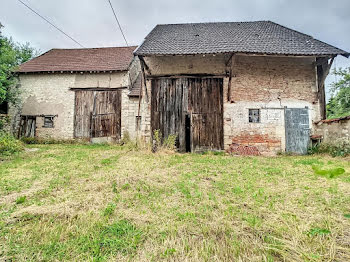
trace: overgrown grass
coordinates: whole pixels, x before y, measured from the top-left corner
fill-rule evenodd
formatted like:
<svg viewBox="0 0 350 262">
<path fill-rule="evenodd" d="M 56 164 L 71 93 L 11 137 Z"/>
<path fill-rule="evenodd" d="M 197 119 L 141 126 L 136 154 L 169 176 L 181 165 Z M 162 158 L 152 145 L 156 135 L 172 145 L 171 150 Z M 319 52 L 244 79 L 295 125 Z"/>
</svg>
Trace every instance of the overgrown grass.
<svg viewBox="0 0 350 262">
<path fill-rule="evenodd" d="M 333 158 L 326 156 L 235 157 L 219 154 L 180 154 L 161 151 L 155 154 L 141 150 L 131 150 L 127 142 L 125 146 L 93 145 L 29 145 L 40 149 L 35 152 L 24 152 L 0 163 L 0 260 L 31 261 L 221 261 L 350 261 L 350 164 L 348 158 Z"/>
<path fill-rule="evenodd" d="M 309 153 L 312 154 L 329 154 L 334 157 L 340 156 L 342 157 L 349 156 L 350 154 L 350 141 L 346 140 L 340 140 L 342 139 L 335 141 L 332 143 L 323 143 L 317 144 L 309 149 Z"/>
<path fill-rule="evenodd" d="M 7 132 L 3 131 L 0 130 L 0 159 L 3 157 L 9 156 L 13 154 L 17 153 L 23 150 L 24 148 L 23 143 L 15 138 L 15 137 Z"/>
</svg>

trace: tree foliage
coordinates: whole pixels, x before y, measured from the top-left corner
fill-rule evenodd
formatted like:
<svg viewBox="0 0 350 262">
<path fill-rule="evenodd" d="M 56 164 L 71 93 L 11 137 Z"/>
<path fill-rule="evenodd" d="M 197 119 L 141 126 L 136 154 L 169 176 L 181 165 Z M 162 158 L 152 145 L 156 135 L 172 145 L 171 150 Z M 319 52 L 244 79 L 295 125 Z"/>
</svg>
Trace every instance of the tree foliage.
<svg viewBox="0 0 350 262">
<path fill-rule="evenodd" d="M 338 81 L 332 83 L 331 90 L 331 97 L 327 105 L 327 118 L 335 118 L 350 115 L 350 67 L 344 69 L 340 68 L 337 70 L 333 70 L 333 74 L 339 77 Z"/>
<path fill-rule="evenodd" d="M 21 44 L 14 42 L 12 38 L 6 37 L 1 34 L 1 30 L 2 26 L 0 22 L 0 104 L 4 102 L 16 103 L 18 99 L 18 94 L 16 86 L 16 79 L 14 73 L 15 69 L 21 64 L 27 61 L 36 55 L 37 51 L 28 44 L 30 43 Z"/>
</svg>

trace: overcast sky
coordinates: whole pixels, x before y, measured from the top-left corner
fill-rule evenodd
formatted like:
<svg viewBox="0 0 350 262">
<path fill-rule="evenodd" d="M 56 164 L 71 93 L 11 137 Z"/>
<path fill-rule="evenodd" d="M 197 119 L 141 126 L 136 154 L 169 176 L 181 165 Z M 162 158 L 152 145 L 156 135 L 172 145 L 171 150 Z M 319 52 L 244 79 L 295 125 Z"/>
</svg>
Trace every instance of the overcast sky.
<svg viewBox="0 0 350 262">
<path fill-rule="evenodd" d="M 130 45 L 139 45 L 150 31 L 156 24 L 173 23 L 204 22 L 270 20 L 310 35 L 325 42 L 350 52 L 350 0 L 213 0 L 209 1 L 201 0 L 111 0 L 127 39 Z M 86 47 L 124 46 L 125 44 L 107 0 L 22 0 L 79 42 Z M 12 36 L 14 40 L 23 43 L 28 42 L 43 53 L 52 48 L 75 48 L 79 46 L 29 10 L 17 0 L 0 0 L 0 22 L 4 25 L 3 34 L 7 36 Z M 339 56 L 335 63 L 337 67 L 350 66 L 350 60 Z M 334 81 L 334 76 L 328 76 L 327 83 Z"/>
</svg>

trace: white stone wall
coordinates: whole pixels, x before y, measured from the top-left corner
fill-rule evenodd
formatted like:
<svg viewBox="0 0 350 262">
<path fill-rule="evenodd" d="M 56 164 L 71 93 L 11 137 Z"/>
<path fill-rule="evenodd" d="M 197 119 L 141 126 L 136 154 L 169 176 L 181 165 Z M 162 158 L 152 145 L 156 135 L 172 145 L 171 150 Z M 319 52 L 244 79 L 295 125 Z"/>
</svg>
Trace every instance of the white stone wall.
<svg viewBox="0 0 350 262">
<path fill-rule="evenodd" d="M 135 129 L 135 127 L 127 125 L 135 125 L 125 115 L 130 114 L 129 105 L 129 101 L 133 104 L 135 103 L 128 98 L 130 79 L 129 72 L 115 72 L 111 73 L 50 73 L 20 74 L 19 79 L 21 94 L 21 106 L 17 109 L 13 107 L 9 110 L 12 116 L 14 129 L 18 128 L 19 115 L 55 115 L 54 122 L 54 128 L 43 128 L 43 117 L 37 117 L 36 134 L 37 137 L 49 137 L 59 139 L 72 139 L 74 136 L 74 115 L 75 93 L 71 88 L 123 88 L 122 95 L 122 131 Z"/>
<path fill-rule="evenodd" d="M 150 134 L 150 116 L 149 111 L 150 113 L 148 102 L 147 104 L 146 99 L 143 95 L 140 104 L 140 111 L 139 108 L 139 97 L 128 97 L 127 92 L 122 92 L 122 101 L 124 101 L 122 105 L 122 124 L 122 134 L 127 132 L 131 139 L 140 139 L 148 141 Z M 139 111 L 141 117 L 141 121 L 138 131 L 136 121 Z"/>
<path fill-rule="evenodd" d="M 314 135 L 322 137 L 322 141 L 326 143 L 338 143 L 342 141 L 346 141 L 350 142 L 350 119 L 346 119 L 331 120 L 327 120 L 321 121 L 316 124 L 315 125 Z"/>
</svg>

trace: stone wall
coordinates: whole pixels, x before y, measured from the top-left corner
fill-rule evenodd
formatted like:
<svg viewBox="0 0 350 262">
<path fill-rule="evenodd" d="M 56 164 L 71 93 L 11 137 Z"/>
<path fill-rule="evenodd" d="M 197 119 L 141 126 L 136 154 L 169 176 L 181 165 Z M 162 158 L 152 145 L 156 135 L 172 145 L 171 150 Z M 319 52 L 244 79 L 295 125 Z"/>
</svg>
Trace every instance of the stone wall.
<svg viewBox="0 0 350 262">
<path fill-rule="evenodd" d="M 229 69 L 229 54 L 223 55 L 168 56 L 145 57 L 145 60 L 152 76 L 188 74 L 215 74 L 224 76 L 224 143 L 226 148 L 233 143 L 255 146 L 261 153 L 268 154 L 286 150 L 285 149 L 284 107 L 297 108 L 309 107 L 309 124 L 312 129 L 312 122 L 320 120 L 320 110 L 317 95 L 316 72 L 314 62 L 316 58 L 257 56 L 235 55 L 232 65 L 231 91 L 228 95 Z M 249 109 L 260 109 L 261 123 L 249 123 Z M 148 80 L 147 85 L 150 91 L 150 81 Z"/>
<path fill-rule="evenodd" d="M 101 73 L 37 73 L 19 74 L 19 80 L 21 95 L 21 104 L 18 108 L 10 107 L 10 112 L 13 130 L 16 131 L 19 123 L 20 115 L 37 115 L 36 128 L 36 137 L 49 137 L 59 139 L 70 139 L 74 138 L 74 115 L 75 93 L 71 88 L 122 88 L 122 107 L 121 116 L 122 138 L 126 130 L 133 134 L 136 129 L 134 118 L 136 118 L 135 104 L 139 105 L 137 100 L 128 97 L 131 79 L 135 78 L 136 72 L 139 68 L 139 62 L 136 58 L 130 66 L 131 70 L 123 72 Z M 43 127 L 44 118 L 39 115 L 54 115 L 54 128 L 49 128 Z M 141 128 L 146 129 L 145 124 Z"/>
<path fill-rule="evenodd" d="M 332 143 L 336 142 L 340 140 L 346 140 L 350 142 L 350 116 L 349 116 L 341 118 L 328 120 L 323 120 L 316 123 L 315 124 L 314 133 L 314 137 L 321 137 L 322 141 L 326 143 Z"/>
</svg>

